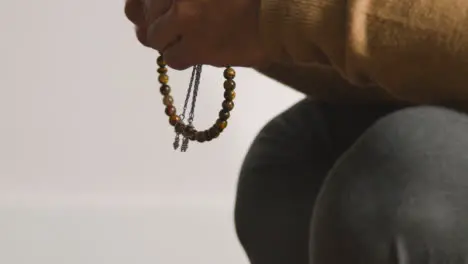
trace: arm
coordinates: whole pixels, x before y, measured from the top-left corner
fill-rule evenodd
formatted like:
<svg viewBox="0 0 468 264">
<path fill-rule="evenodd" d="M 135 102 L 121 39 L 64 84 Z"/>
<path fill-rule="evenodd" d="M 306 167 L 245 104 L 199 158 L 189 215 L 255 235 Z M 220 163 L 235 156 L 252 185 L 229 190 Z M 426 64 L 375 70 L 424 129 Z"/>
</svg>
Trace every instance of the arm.
<svg viewBox="0 0 468 264">
<path fill-rule="evenodd" d="M 358 86 L 380 86 L 399 99 L 423 103 L 435 103 L 453 101 L 468 101 L 468 0 L 277 0 L 262 0 L 261 29 L 270 54 L 279 61 L 286 62 L 298 65 L 310 65 L 319 64 L 332 66 L 348 81 Z"/>
</svg>

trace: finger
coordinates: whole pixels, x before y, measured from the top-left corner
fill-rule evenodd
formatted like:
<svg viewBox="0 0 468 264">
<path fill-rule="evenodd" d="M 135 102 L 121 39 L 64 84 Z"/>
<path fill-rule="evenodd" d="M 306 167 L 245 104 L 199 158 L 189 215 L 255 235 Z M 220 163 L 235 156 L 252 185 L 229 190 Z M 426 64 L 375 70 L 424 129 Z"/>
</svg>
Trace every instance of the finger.
<svg viewBox="0 0 468 264">
<path fill-rule="evenodd" d="M 209 64 L 214 66 L 218 66 L 210 63 L 213 59 L 212 58 L 216 51 L 206 45 L 203 39 L 198 36 L 194 35 L 190 35 L 186 34 L 180 40 L 180 41 L 168 47 L 167 49 L 163 51 L 163 55 L 165 60 L 170 67 L 178 70 L 182 70 L 195 65 L 200 64 Z"/>
<path fill-rule="evenodd" d="M 147 47 L 151 47 L 150 46 L 147 39 L 147 28 L 144 24 L 143 26 L 137 26 L 136 29 L 136 35 L 139 42 L 143 45 Z"/>
<path fill-rule="evenodd" d="M 128 19 L 133 23 L 136 25 L 140 25 L 145 23 L 145 15 L 144 6 L 142 0 L 127 0 L 125 6 L 125 14 Z"/>
<path fill-rule="evenodd" d="M 216 67 L 238 66 L 247 67 L 253 67 L 261 65 L 265 58 L 264 54 L 261 52 L 247 52 L 248 57 L 242 56 L 244 54 L 243 50 L 239 50 L 236 46 L 228 45 L 210 45 L 209 42 L 204 39 L 194 35 L 184 35 L 183 39 L 163 52 L 164 59 L 171 68 L 178 70 L 183 70 L 195 65 L 202 64 L 210 65 Z"/>
<path fill-rule="evenodd" d="M 185 33 L 178 43 L 170 46 L 163 51 L 163 56 L 170 67 L 178 70 L 187 68 L 199 64 L 206 64 L 218 67 L 225 66 L 226 59 L 226 55 L 228 55 L 228 49 L 224 49 L 216 44 L 216 40 L 213 40 L 213 37 L 206 34 L 199 33 L 197 31 L 190 33 Z"/>
<path fill-rule="evenodd" d="M 179 41 L 181 34 L 180 20 L 176 18 L 175 14 L 174 9 L 170 9 L 168 12 L 161 16 L 156 20 L 148 27 L 146 39 L 149 45 L 153 48 L 161 52 L 165 50 L 170 46 L 174 45 L 175 43 Z"/>
<path fill-rule="evenodd" d="M 232 66 L 236 65 L 237 58 L 234 58 L 225 56 L 225 54 L 214 52 L 207 52 L 205 48 L 195 48 L 193 44 L 189 44 L 189 41 L 185 41 L 183 38 L 180 42 L 168 48 L 163 54 L 165 60 L 169 67 L 178 70 L 182 70 L 186 69 L 195 65 L 201 64 L 210 65 L 216 67 L 221 67 Z"/>
<path fill-rule="evenodd" d="M 180 41 L 170 46 L 162 52 L 164 59 L 168 66 L 176 70 L 184 70 L 194 65 L 198 64 L 193 56 L 193 55 L 186 43 L 185 39 L 181 39 Z"/>
</svg>

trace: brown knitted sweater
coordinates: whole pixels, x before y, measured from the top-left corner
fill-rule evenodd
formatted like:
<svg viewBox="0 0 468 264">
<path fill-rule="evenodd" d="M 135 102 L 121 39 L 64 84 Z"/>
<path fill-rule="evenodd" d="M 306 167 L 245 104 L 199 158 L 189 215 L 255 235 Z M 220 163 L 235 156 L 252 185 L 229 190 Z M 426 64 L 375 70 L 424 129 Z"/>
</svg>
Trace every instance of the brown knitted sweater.
<svg viewBox="0 0 468 264">
<path fill-rule="evenodd" d="M 275 62 L 259 71 L 316 99 L 329 101 L 356 102 L 408 101 L 414 103 L 439 103 L 468 104 L 468 0 L 261 0 L 261 31 L 270 54 L 275 58 Z"/>
</svg>

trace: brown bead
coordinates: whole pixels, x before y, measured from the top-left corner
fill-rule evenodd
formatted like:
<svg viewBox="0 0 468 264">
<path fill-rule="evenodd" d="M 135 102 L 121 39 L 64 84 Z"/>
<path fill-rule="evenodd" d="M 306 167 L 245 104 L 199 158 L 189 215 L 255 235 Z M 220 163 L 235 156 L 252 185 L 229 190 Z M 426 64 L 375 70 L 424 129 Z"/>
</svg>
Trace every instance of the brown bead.
<svg viewBox="0 0 468 264">
<path fill-rule="evenodd" d="M 208 142 L 213 140 L 214 138 L 209 131 L 208 129 L 206 132 L 205 130 L 206 137 L 206 141 L 208 141 Z"/>
<path fill-rule="evenodd" d="M 226 100 L 230 100 L 231 101 L 235 99 L 236 95 L 235 91 L 231 90 L 229 91 L 225 91 L 224 96 L 224 97 Z"/>
<path fill-rule="evenodd" d="M 159 67 L 166 67 L 167 65 L 162 56 L 159 56 L 157 59 L 157 63 Z"/>
<path fill-rule="evenodd" d="M 158 79 L 161 84 L 167 84 L 169 81 L 169 76 L 166 74 L 160 74 Z"/>
<path fill-rule="evenodd" d="M 230 114 L 229 111 L 225 110 L 221 110 L 219 113 L 219 119 L 222 120 L 228 120 L 230 118 Z"/>
<path fill-rule="evenodd" d="M 168 69 L 164 67 L 159 67 L 161 68 L 158 68 L 157 72 L 160 74 L 166 74 L 168 71 Z"/>
<path fill-rule="evenodd" d="M 198 142 L 202 143 L 206 141 L 207 139 L 205 131 L 199 131 L 198 133 L 197 131 L 195 138 Z"/>
<path fill-rule="evenodd" d="M 211 139 L 217 138 L 220 134 L 221 132 L 218 127 L 214 126 L 212 127 L 207 131 L 209 131 L 209 135 Z"/>
<path fill-rule="evenodd" d="M 165 110 L 166 115 L 171 116 L 175 115 L 176 113 L 176 108 L 174 106 L 170 105 L 168 105 Z"/>
<path fill-rule="evenodd" d="M 165 95 L 167 96 L 164 96 L 163 100 L 163 104 L 166 106 L 172 105 L 174 101 L 173 102 L 173 97 L 169 95 Z"/>
<path fill-rule="evenodd" d="M 175 132 L 179 134 L 183 133 L 183 130 L 184 132 L 186 126 L 182 122 L 178 122 L 175 126 Z"/>
<path fill-rule="evenodd" d="M 236 87 L 236 83 L 232 80 L 226 80 L 223 85 L 225 90 L 234 90 Z"/>
<path fill-rule="evenodd" d="M 229 100 L 225 100 L 224 102 L 223 100 L 222 106 L 224 110 L 231 111 L 234 107 L 234 102 Z"/>
<path fill-rule="evenodd" d="M 178 122 L 179 124 L 180 120 L 180 117 L 176 115 L 173 115 L 169 117 L 169 122 L 172 126 L 176 126 Z"/>
<path fill-rule="evenodd" d="M 224 130 L 227 126 L 227 121 L 223 120 L 217 120 L 216 125 L 221 131 Z"/>
<path fill-rule="evenodd" d="M 170 94 L 171 90 L 170 86 L 166 85 L 162 85 L 160 88 L 160 90 L 161 94 L 165 96 Z"/>
<path fill-rule="evenodd" d="M 234 69 L 230 67 L 229 67 L 225 69 L 224 73 L 224 77 L 229 80 L 232 80 L 235 76 L 236 74 Z"/>
<path fill-rule="evenodd" d="M 205 134 L 206 141 L 210 141 L 214 139 L 213 138 L 210 133 L 209 130 L 205 130 L 203 133 Z"/>
</svg>

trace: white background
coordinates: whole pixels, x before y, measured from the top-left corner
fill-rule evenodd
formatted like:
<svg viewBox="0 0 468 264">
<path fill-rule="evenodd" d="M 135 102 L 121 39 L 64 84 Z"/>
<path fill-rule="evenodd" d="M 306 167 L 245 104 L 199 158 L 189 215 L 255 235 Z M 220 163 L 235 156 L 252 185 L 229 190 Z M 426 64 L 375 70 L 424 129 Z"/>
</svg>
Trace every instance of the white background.
<svg viewBox="0 0 468 264">
<path fill-rule="evenodd" d="M 123 15 L 123 0 L 37 0 L 13 1 L 1 0 L 0 6 L 0 264 L 114 264 L 147 263 L 170 264 L 201 263 L 243 264 L 248 263 L 235 237 L 232 213 L 237 176 L 243 158 L 257 131 L 271 118 L 299 99 L 301 95 L 249 70 L 238 69 L 238 96 L 234 112 L 228 128 L 221 138 L 208 144 L 200 145 L 193 144 L 186 155 L 170 151 L 174 133 L 168 126 L 157 85 L 155 70 L 155 52 L 140 47 L 134 36 L 132 26 Z M 222 98 L 222 69 L 205 68 L 197 109 L 196 126 L 208 126 L 215 120 Z M 181 105 L 188 81 L 189 72 L 171 72 L 171 81 L 177 105 Z"/>
</svg>

